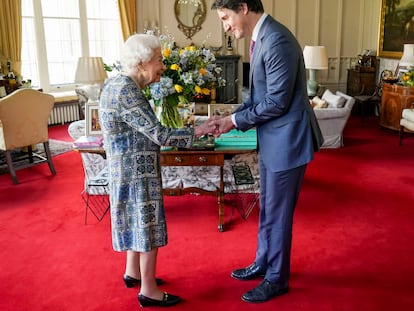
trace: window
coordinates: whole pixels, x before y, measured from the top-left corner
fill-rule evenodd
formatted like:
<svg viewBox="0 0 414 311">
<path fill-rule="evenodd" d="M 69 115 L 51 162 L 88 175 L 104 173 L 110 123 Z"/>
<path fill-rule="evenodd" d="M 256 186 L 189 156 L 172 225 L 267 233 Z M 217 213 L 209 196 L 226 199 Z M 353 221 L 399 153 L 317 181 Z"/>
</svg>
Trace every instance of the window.
<svg viewBox="0 0 414 311">
<path fill-rule="evenodd" d="M 74 79 L 77 61 L 80 56 L 101 56 L 106 64 L 112 64 L 119 60 L 119 56 L 122 38 L 117 0 L 22 0 L 22 27 L 23 31 L 22 38 L 22 73 L 23 79 L 31 79 L 34 86 L 38 86 L 47 91 L 54 91 L 74 88 Z"/>
</svg>

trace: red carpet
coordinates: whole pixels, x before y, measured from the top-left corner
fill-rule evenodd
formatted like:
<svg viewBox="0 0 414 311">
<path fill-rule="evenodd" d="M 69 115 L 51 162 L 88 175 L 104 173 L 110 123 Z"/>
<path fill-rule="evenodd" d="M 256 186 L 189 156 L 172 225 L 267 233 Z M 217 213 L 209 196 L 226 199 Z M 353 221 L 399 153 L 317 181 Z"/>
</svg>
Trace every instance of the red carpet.
<svg viewBox="0 0 414 311">
<path fill-rule="evenodd" d="M 241 294 L 257 285 L 258 281 L 237 281 L 230 277 L 231 270 L 248 264 L 253 260 L 256 243 L 257 214 L 255 210 L 245 222 L 234 210 L 231 224 L 224 233 L 217 232 L 217 213 L 215 197 L 203 196 L 166 197 L 166 208 L 169 234 L 169 245 L 159 250 L 158 276 L 166 280 L 163 290 L 183 296 L 184 302 L 171 309 L 178 310 L 304 310 L 308 311 L 339 310 L 353 311 L 412 310 L 414 306 L 414 251 L 412 247 L 414 236 L 414 175 L 414 136 L 407 138 L 402 147 L 398 147 L 398 133 L 378 128 L 375 118 L 362 124 L 356 116 L 347 124 L 344 148 L 319 152 L 309 166 L 295 216 L 292 264 L 291 290 L 289 294 L 259 305 L 248 304 L 240 300 Z M 124 268 L 124 255 L 112 250 L 108 214 L 100 224 L 90 217 L 90 224 L 84 225 L 84 206 L 79 194 L 82 188 L 83 173 L 79 153 L 69 152 L 53 158 L 58 174 L 52 178 L 46 164 L 17 172 L 22 184 L 14 187 L 8 175 L 0 175 L 0 310 L 80 310 L 139 310 L 136 298 L 137 289 L 125 289 L 121 279 Z M 226 209 L 227 222 L 231 217 L 231 209 Z"/>
<path fill-rule="evenodd" d="M 72 142 L 73 140 L 69 135 L 67 129 L 68 128 L 68 124 L 64 124 L 66 125 L 54 125 L 49 127 L 49 138 L 54 139 L 61 140 L 69 142 Z"/>
</svg>

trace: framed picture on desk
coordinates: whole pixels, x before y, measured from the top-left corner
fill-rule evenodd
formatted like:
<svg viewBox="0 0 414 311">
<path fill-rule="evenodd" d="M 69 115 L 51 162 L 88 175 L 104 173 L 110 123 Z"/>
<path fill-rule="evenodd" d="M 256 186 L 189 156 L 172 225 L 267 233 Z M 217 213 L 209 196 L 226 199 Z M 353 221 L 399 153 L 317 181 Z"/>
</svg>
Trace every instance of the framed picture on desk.
<svg viewBox="0 0 414 311">
<path fill-rule="evenodd" d="M 98 109 L 99 107 L 98 102 L 87 102 L 85 106 L 85 135 L 87 136 L 102 135 L 102 131 L 99 122 L 99 116 Z"/>
<path fill-rule="evenodd" d="M 209 104 L 208 107 L 208 117 L 217 116 L 224 116 L 231 115 L 233 111 L 234 111 L 241 105 L 237 104 Z"/>
</svg>

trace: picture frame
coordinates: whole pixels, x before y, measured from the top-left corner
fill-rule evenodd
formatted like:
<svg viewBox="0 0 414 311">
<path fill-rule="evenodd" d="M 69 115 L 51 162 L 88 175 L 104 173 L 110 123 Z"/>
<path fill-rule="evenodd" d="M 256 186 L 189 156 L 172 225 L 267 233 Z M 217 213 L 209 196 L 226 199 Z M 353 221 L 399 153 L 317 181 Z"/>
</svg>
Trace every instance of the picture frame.
<svg viewBox="0 0 414 311">
<path fill-rule="evenodd" d="M 85 135 L 88 136 L 100 136 L 102 135 L 102 131 L 99 122 L 99 104 L 96 102 L 87 102 L 85 106 Z"/>
<path fill-rule="evenodd" d="M 378 54 L 379 57 L 400 59 L 402 56 L 404 44 L 410 43 L 414 43 L 414 0 L 405 1 L 395 5 L 395 1 L 386 0 L 382 0 L 381 4 L 380 27 L 379 31 Z"/>
<path fill-rule="evenodd" d="M 7 95 L 6 90 L 4 86 L 0 86 L 0 98 L 5 97 Z"/>
<path fill-rule="evenodd" d="M 405 72 L 408 72 L 409 69 L 405 67 L 397 66 L 394 76 L 398 78 L 399 80 L 400 82 L 402 78 L 402 77 Z"/>
<path fill-rule="evenodd" d="M 199 115 L 206 116 L 208 115 L 208 103 L 200 102 L 195 102 L 194 113 L 195 115 Z"/>
<path fill-rule="evenodd" d="M 208 107 L 208 117 L 217 116 L 225 116 L 230 115 L 241 105 L 239 104 L 209 104 Z"/>
</svg>

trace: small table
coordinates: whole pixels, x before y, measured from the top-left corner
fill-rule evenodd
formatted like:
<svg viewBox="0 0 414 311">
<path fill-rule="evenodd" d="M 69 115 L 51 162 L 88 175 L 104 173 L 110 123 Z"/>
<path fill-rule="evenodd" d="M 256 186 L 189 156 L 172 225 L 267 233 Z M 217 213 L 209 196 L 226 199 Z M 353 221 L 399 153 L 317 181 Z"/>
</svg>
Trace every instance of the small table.
<svg viewBox="0 0 414 311">
<path fill-rule="evenodd" d="M 164 189 L 164 195 L 178 195 L 192 193 L 211 194 L 217 196 L 218 214 L 218 230 L 223 233 L 224 229 L 224 203 L 223 205 L 224 187 L 223 170 L 225 158 L 231 157 L 235 155 L 254 151 L 257 148 L 249 146 L 233 146 L 223 146 L 217 147 L 213 150 L 177 150 L 177 149 L 161 151 L 160 156 L 160 160 L 161 166 L 216 166 L 220 167 L 220 181 L 219 186 L 216 190 L 210 191 L 199 188 L 192 187 L 186 188 L 170 188 Z M 99 154 L 105 157 L 105 150 L 101 147 L 99 148 L 74 148 L 74 150 L 83 153 L 94 153 Z"/>
</svg>

